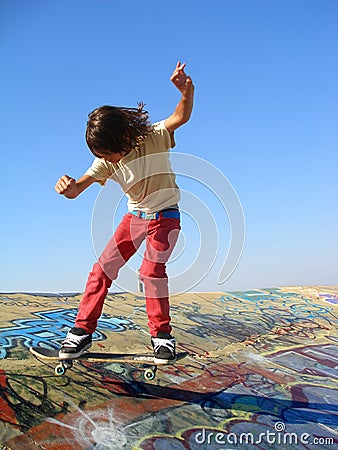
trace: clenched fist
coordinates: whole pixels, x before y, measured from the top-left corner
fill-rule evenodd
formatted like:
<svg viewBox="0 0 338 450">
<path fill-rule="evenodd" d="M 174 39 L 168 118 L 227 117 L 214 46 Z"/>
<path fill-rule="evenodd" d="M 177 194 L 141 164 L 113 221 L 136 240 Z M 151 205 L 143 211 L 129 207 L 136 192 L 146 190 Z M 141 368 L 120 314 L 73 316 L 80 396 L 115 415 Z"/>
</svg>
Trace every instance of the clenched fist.
<svg viewBox="0 0 338 450">
<path fill-rule="evenodd" d="M 67 176 L 69 175 L 63 175 L 57 182 L 55 186 L 55 188 L 56 192 L 68 198 L 74 198 L 78 195 L 78 191 L 76 181 L 74 178 Z"/>
</svg>

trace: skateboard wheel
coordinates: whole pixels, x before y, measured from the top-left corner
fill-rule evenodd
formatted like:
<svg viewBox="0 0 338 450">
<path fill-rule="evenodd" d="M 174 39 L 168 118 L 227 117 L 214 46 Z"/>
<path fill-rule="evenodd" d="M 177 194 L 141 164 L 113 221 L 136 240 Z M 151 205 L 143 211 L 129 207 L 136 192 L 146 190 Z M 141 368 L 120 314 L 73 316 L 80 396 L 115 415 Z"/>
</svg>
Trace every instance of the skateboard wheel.
<svg viewBox="0 0 338 450">
<path fill-rule="evenodd" d="M 147 380 L 152 380 L 154 379 L 156 374 L 155 370 L 151 369 L 146 369 L 144 372 L 144 378 Z"/>
<path fill-rule="evenodd" d="M 55 368 L 55 373 L 57 376 L 61 376 L 65 374 L 67 369 L 66 368 L 63 364 L 58 364 Z"/>
</svg>

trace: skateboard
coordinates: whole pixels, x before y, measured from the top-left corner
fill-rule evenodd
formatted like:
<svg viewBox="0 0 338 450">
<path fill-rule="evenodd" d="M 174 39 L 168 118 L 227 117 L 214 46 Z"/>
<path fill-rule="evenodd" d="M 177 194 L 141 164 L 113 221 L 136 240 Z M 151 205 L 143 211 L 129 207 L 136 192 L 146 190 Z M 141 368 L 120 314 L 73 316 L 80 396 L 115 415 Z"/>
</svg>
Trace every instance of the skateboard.
<svg viewBox="0 0 338 450">
<path fill-rule="evenodd" d="M 120 363 L 124 364 L 139 365 L 144 367 L 143 375 L 146 381 L 155 379 L 158 366 L 168 366 L 168 364 L 159 363 L 155 363 L 153 355 L 149 354 L 122 354 L 98 352 L 86 352 L 77 358 L 71 359 L 64 359 L 59 357 L 59 351 L 54 349 L 39 347 L 31 347 L 30 351 L 37 359 L 55 361 L 59 361 L 54 370 L 56 375 L 61 376 L 65 374 L 67 370 L 73 367 L 73 362 L 79 360 L 83 360 L 94 363 L 103 362 Z M 175 362 L 185 357 L 189 354 L 186 352 L 184 353 L 177 353 Z"/>
</svg>

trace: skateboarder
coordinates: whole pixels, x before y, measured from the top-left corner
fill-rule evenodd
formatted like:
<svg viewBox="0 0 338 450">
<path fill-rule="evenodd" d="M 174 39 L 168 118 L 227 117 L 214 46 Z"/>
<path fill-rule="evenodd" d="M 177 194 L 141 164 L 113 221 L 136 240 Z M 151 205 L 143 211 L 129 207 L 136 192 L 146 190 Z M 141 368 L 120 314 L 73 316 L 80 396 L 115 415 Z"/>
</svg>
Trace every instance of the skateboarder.
<svg viewBox="0 0 338 450">
<path fill-rule="evenodd" d="M 108 106 L 99 107 L 89 114 L 86 131 L 86 141 L 95 158 L 91 166 L 79 180 L 63 175 L 57 182 L 55 188 L 58 193 L 73 200 L 94 182 L 98 182 L 102 185 L 110 178 L 119 183 L 128 198 L 128 212 L 123 218 L 89 275 L 84 294 L 80 304 L 74 327 L 68 333 L 60 348 L 60 357 L 64 358 L 75 359 L 92 346 L 92 335 L 96 329 L 98 320 L 102 312 L 104 301 L 109 288 L 118 275 L 119 270 L 137 250 L 143 241 L 147 242 L 140 273 L 145 288 L 146 307 L 155 363 L 174 363 L 176 358 L 175 341 L 171 334 L 172 328 L 170 324 L 168 282 L 166 271 L 166 264 L 176 243 L 180 228 L 180 215 L 178 205 L 180 194 L 169 160 L 169 149 L 175 146 L 174 131 L 189 120 L 193 106 L 194 87 L 191 78 L 185 74 L 185 64 L 178 63 L 170 79 L 181 93 L 181 98 L 173 113 L 166 119 L 151 125 L 141 103 L 137 109 Z"/>
</svg>

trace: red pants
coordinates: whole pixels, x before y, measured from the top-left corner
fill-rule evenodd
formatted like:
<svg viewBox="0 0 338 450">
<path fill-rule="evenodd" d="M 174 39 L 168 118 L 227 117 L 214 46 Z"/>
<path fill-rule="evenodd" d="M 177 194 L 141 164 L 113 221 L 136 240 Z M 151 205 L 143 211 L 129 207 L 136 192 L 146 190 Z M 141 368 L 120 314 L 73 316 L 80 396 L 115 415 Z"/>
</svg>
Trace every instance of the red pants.
<svg viewBox="0 0 338 450">
<path fill-rule="evenodd" d="M 146 249 L 140 271 L 140 277 L 144 284 L 146 300 L 146 308 L 148 316 L 148 325 L 152 336 L 156 336 L 159 331 L 171 333 L 169 307 L 168 279 L 166 272 L 166 264 L 177 241 L 180 228 L 180 220 L 175 218 L 163 218 L 148 220 L 140 218 L 128 213 L 123 218 L 112 238 L 107 245 L 99 259 L 94 265 L 89 275 L 84 295 L 80 304 L 75 326 L 82 328 L 91 334 L 96 330 L 98 320 L 101 315 L 105 298 L 112 283 L 117 278 L 119 270 L 137 250 L 145 238 L 146 240 Z"/>
</svg>

